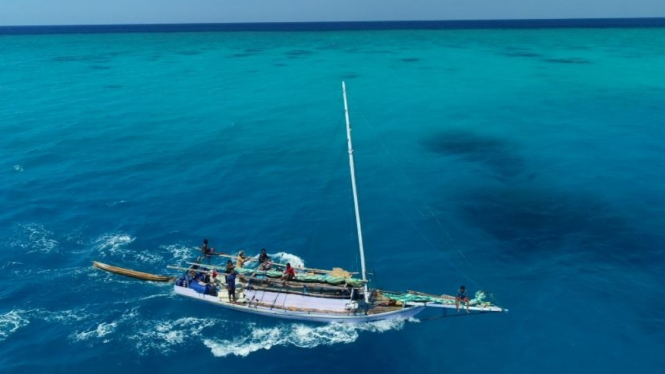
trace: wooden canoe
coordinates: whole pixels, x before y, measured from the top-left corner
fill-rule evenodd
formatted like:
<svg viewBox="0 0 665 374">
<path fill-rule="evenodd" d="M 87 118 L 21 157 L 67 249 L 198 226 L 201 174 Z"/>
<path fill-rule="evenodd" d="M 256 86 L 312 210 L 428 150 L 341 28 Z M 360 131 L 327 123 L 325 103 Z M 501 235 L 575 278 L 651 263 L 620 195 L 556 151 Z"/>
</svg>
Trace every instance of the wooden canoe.
<svg viewBox="0 0 665 374">
<path fill-rule="evenodd" d="M 160 282 L 171 282 L 176 278 L 169 276 L 159 275 L 136 271 L 106 264 L 97 261 L 93 261 L 93 266 L 102 270 L 117 274 L 142 280 Z"/>
</svg>

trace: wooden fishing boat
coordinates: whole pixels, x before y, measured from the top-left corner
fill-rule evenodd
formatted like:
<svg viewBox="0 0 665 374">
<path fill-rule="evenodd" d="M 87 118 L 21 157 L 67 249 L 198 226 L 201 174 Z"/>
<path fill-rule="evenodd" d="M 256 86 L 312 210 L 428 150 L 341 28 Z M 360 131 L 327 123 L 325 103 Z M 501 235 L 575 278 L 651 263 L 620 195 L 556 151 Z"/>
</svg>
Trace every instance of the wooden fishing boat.
<svg viewBox="0 0 665 374">
<path fill-rule="evenodd" d="M 101 262 L 93 261 L 93 266 L 102 270 L 121 275 L 134 278 L 148 281 L 163 282 L 171 282 L 176 278 L 171 276 L 159 275 L 136 271 L 115 266 L 102 263 Z"/>
<path fill-rule="evenodd" d="M 309 273 L 287 281 L 281 279 L 282 272 L 276 271 L 262 271 L 255 269 L 237 269 L 239 282 L 235 282 L 235 300 L 230 299 L 226 289 L 228 285 L 224 276 L 218 276 L 217 270 L 222 275 L 223 267 L 215 265 L 192 264 L 188 267 L 170 266 L 170 268 L 186 272 L 175 281 L 174 290 L 176 294 L 242 312 L 295 320 L 319 322 L 365 322 L 392 319 L 406 319 L 416 315 L 427 307 L 444 308 L 457 308 L 454 297 L 446 295 L 436 296 L 411 291 L 401 293 L 369 289 L 365 261 L 363 241 L 355 175 L 354 158 L 351 135 L 351 130 L 345 84 L 342 82 L 349 162 L 360 256 L 361 278 L 354 278 L 354 273 L 345 272 L 341 278 L 333 275 L 334 271 L 304 268 L 299 269 Z M 508 311 L 486 300 L 485 292 L 477 292 L 474 299 L 470 300 L 469 307 L 461 306 L 470 313 L 503 312 Z"/>
<path fill-rule="evenodd" d="M 350 172 L 357 230 L 361 269 L 360 273 L 348 272 L 338 268 L 327 270 L 308 268 L 298 268 L 299 274 L 293 279 L 283 279 L 281 269 L 285 264 L 272 263 L 273 269 L 239 268 L 233 270 L 238 277 L 238 283 L 234 279 L 235 289 L 235 299 L 231 299 L 227 289 L 230 281 L 224 276 L 225 266 L 190 262 L 182 266 L 168 266 L 173 270 L 185 271 L 178 278 L 135 271 L 94 261 L 93 266 L 109 272 L 143 280 L 163 282 L 174 282 L 174 290 L 176 294 L 241 312 L 295 320 L 319 322 L 366 322 L 390 319 L 405 319 L 415 316 L 427 307 L 447 309 L 458 308 L 455 297 L 448 295 L 433 295 L 415 291 L 395 292 L 369 288 L 365 262 L 364 250 L 356 183 L 353 151 L 346 88 L 342 81 Z M 488 301 L 486 292 L 478 291 L 467 305 L 458 305 L 470 314 L 508 311 Z M 236 257 L 219 253 L 216 258 Z"/>
</svg>

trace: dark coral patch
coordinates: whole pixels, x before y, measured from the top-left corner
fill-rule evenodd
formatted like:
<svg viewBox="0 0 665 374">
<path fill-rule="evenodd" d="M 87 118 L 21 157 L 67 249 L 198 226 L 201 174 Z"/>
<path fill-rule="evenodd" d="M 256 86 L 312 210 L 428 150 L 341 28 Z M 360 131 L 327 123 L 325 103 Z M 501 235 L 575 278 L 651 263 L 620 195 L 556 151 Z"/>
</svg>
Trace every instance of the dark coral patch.
<svg viewBox="0 0 665 374">
<path fill-rule="evenodd" d="M 542 60 L 544 61 L 553 63 L 566 64 L 587 64 L 591 63 L 591 61 L 581 58 L 546 58 Z"/>
<path fill-rule="evenodd" d="M 503 53 L 504 56 L 513 57 L 526 57 L 531 58 L 540 57 L 543 55 L 536 53 L 532 52 L 520 51 L 515 51 L 511 52 Z"/>
<path fill-rule="evenodd" d="M 85 62 L 102 63 L 106 63 L 110 61 L 114 57 L 118 56 L 120 54 L 116 52 L 108 52 L 104 53 L 87 55 L 74 55 L 58 56 L 51 59 L 51 61 L 58 62 Z"/>
<path fill-rule="evenodd" d="M 189 56 L 194 55 L 198 55 L 202 53 L 201 51 L 197 50 L 182 50 L 184 51 L 179 51 L 175 53 L 179 55 Z"/>
<path fill-rule="evenodd" d="M 465 191 L 458 207 L 459 213 L 462 218 L 495 239 L 508 244 L 506 247 L 510 253 L 521 256 L 527 253 L 547 251 L 554 249 L 576 248 L 606 251 L 610 246 L 618 250 L 627 243 L 627 238 L 634 235 L 627 222 L 601 201 L 589 197 L 575 196 L 540 188 L 514 187 L 493 188 Z"/>
<path fill-rule="evenodd" d="M 308 50 L 291 50 L 284 53 L 284 54 L 290 58 L 297 58 L 306 56 L 313 55 L 315 52 Z"/>
<path fill-rule="evenodd" d="M 432 152 L 446 156 L 457 157 L 465 161 L 478 163 L 488 167 L 499 176 L 504 177 L 514 177 L 523 173 L 524 169 L 524 162 L 517 152 L 516 145 L 512 142 L 504 140 L 500 138 L 463 130 L 452 130 L 450 131 L 442 132 L 422 142 L 426 149 Z"/>
</svg>

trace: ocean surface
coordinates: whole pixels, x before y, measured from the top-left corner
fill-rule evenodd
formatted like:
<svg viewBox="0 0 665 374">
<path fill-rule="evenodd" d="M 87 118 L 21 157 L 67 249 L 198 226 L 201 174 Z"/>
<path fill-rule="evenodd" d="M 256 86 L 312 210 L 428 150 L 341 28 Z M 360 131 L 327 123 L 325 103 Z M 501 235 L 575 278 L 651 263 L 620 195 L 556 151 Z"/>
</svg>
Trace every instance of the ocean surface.
<svg viewBox="0 0 665 374">
<path fill-rule="evenodd" d="M 124 373 L 214 371 L 264 373 L 284 372 L 479 373 L 655 373 L 665 367 L 665 47 L 665 28 L 609 28 L 493 29 L 183 32 L 0 35 L 0 373 Z M 348 88 L 367 261 L 376 286 L 392 290 L 413 289 L 436 294 L 453 293 L 463 283 L 473 292 L 486 289 L 510 313 L 443 318 L 439 311 L 424 313 L 414 320 L 353 325 L 325 325 L 288 322 L 242 314 L 175 296 L 170 285 L 137 281 L 91 268 L 94 260 L 152 273 L 173 274 L 166 266 L 193 260 L 204 237 L 218 250 L 257 253 L 262 248 L 282 259 L 318 268 L 360 268 L 347 158 L 341 83 L 344 79 Z"/>
</svg>

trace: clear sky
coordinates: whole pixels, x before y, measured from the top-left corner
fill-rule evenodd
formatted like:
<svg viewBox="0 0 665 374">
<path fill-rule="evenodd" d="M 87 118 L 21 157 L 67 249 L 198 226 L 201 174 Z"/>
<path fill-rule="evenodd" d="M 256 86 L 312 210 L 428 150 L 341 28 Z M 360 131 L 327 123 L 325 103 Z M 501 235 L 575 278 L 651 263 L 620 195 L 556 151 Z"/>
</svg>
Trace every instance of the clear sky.
<svg viewBox="0 0 665 374">
<path fill-rule="evenodd" d="M 273 22 L 415 20 L 476 20 L 499 19 L 596 18 L 665 17 L 665 0 L 0 0 L 0 25 L 47 25 L 173 23 Z"/>
</svg>

